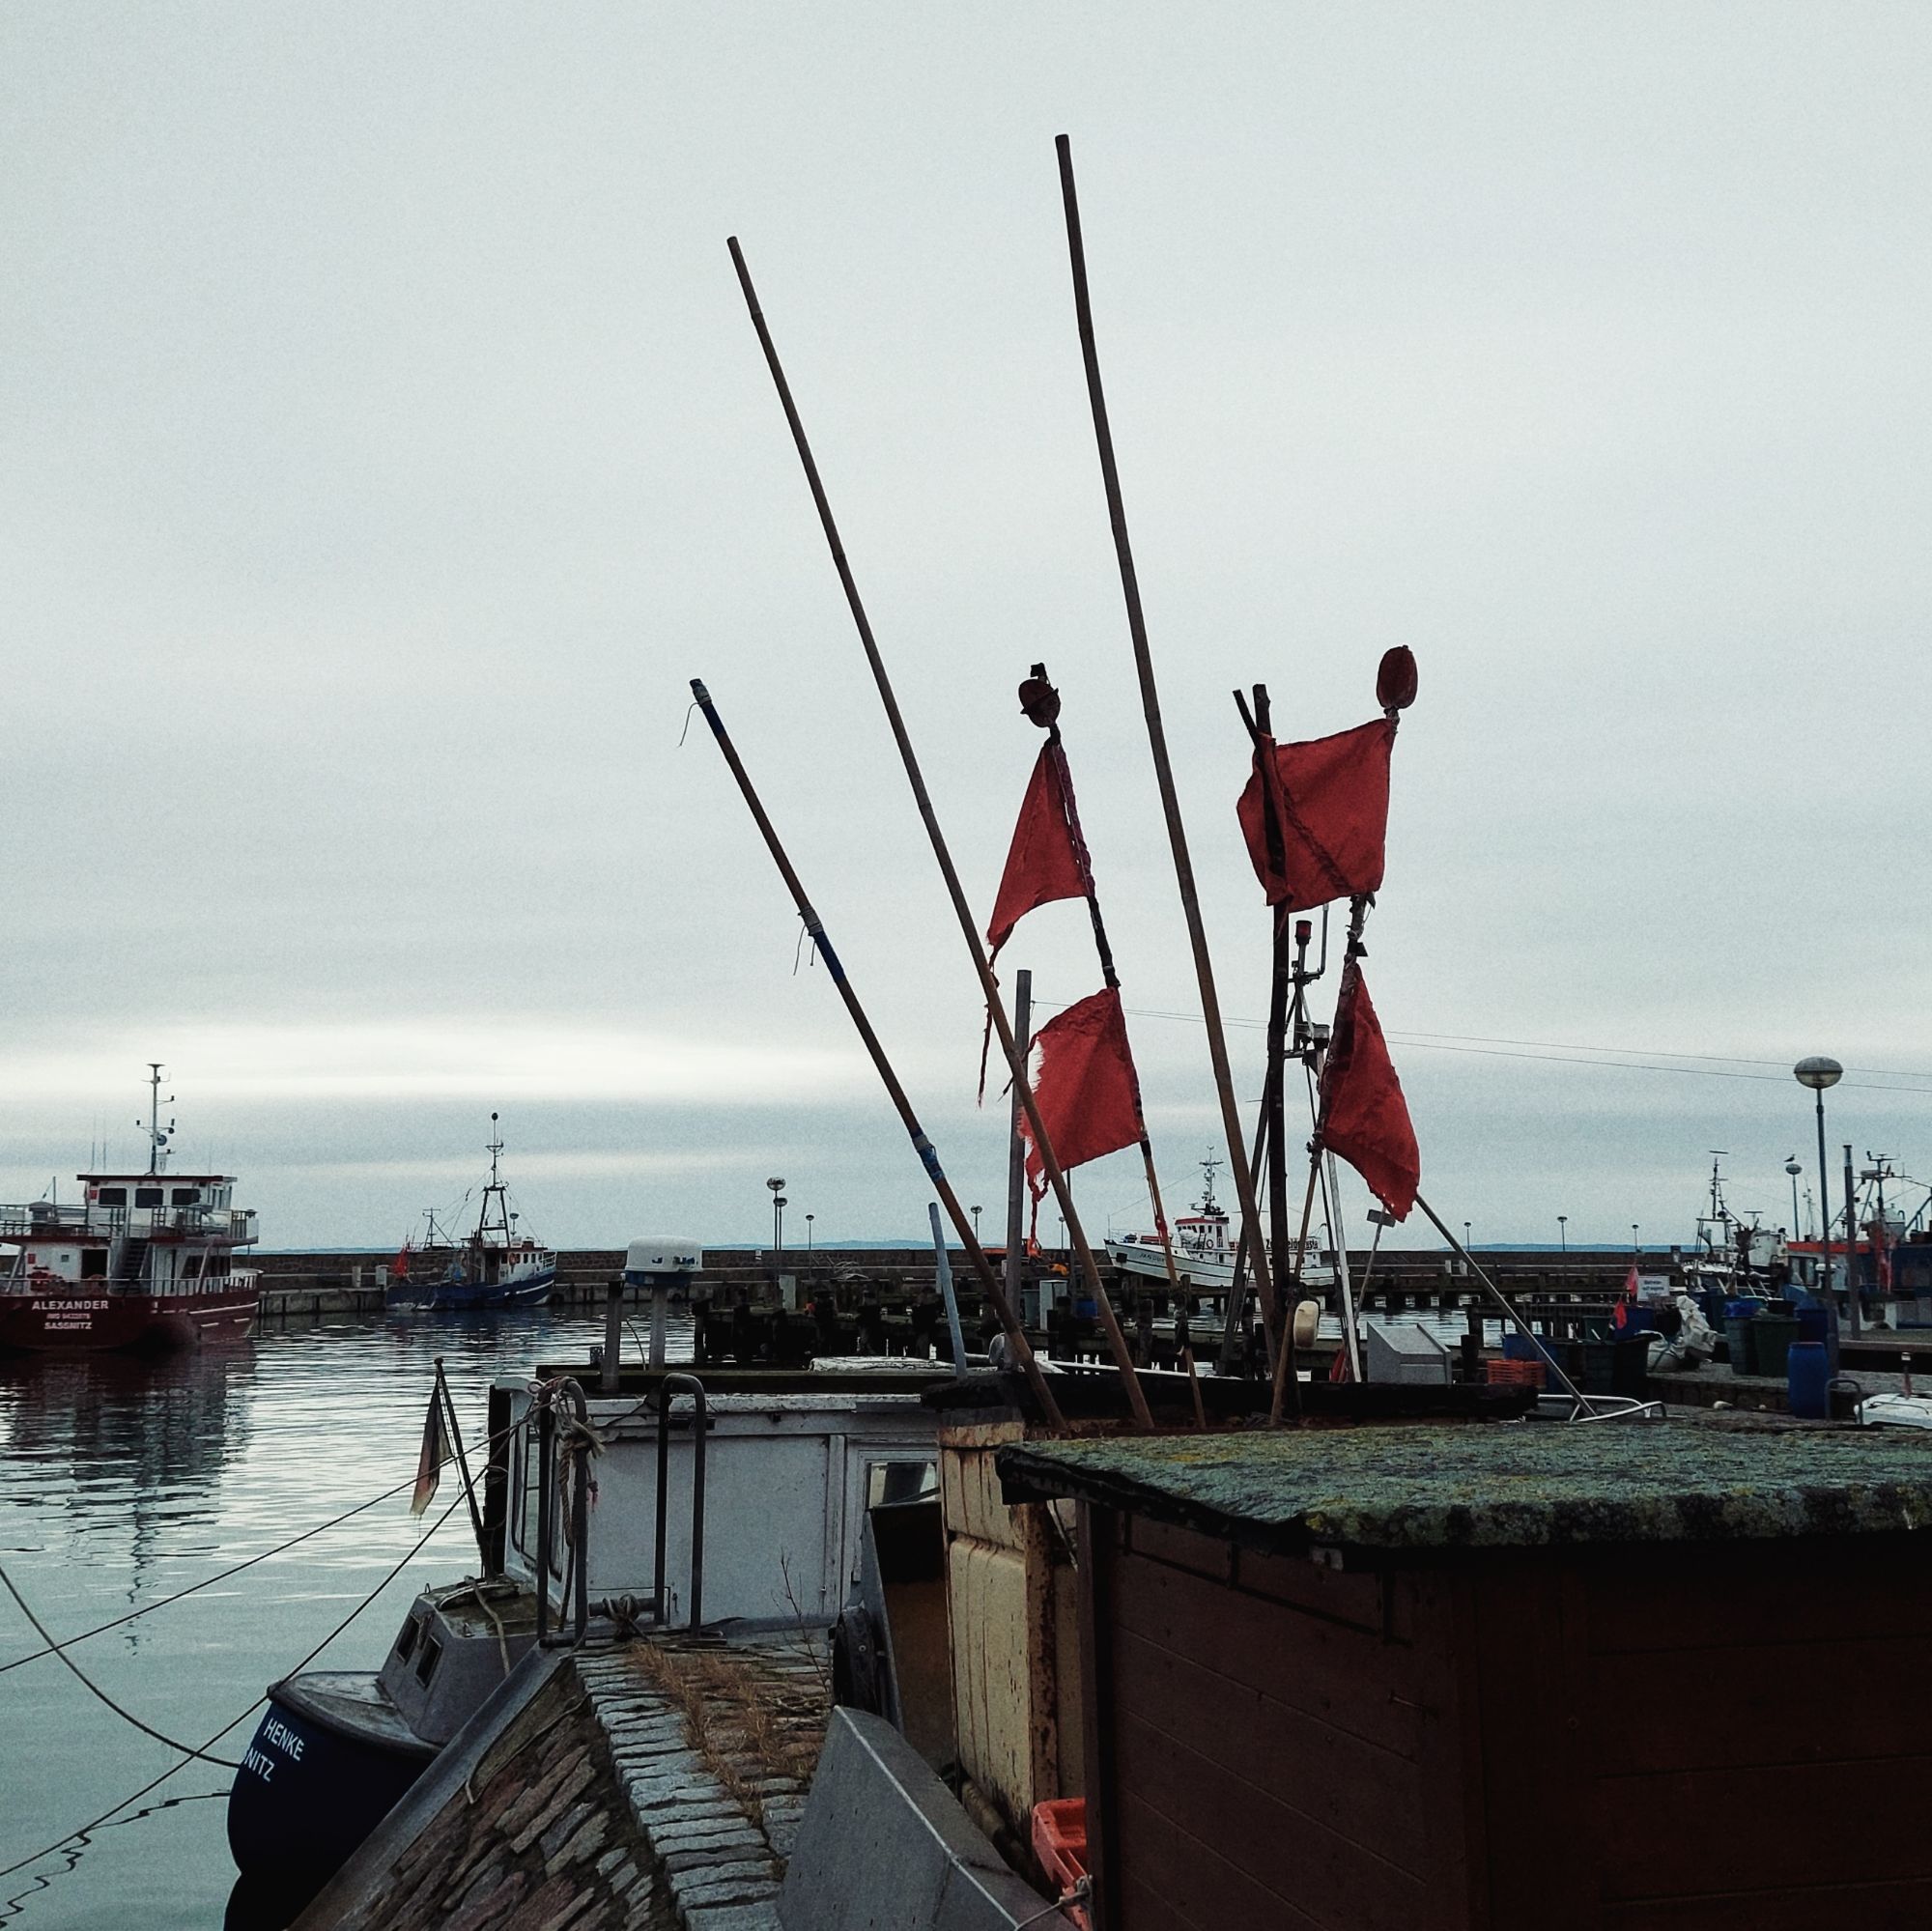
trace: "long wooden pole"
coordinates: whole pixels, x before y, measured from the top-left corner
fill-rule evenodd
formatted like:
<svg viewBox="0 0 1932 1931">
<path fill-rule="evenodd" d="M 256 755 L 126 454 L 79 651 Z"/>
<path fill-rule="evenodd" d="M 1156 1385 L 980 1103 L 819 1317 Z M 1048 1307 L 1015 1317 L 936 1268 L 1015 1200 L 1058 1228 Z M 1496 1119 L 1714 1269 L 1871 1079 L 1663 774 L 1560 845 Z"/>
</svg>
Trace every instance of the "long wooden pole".
<svg viewBox="0 0 1932 1931">
<path fill-rule="evenodd" d="M 967 1255 L 1050 1428 L 1063 1431 L 1065 1423 L 1013 1308 L 977 1238 L 968 1214 L 944 1173 L 932 1143 L 926 1136 L 769 818 L 703 682 L 694 678 L 690 686 L 817 951 L 835 984 Z"/>
<path fill-rule="evenodd" d="M 1078 814 L 1070 774 L 1058 719 L 1059 696 L 1049 687 L 1048 753 L 1064 816 L 1079 871 L 1105 988 L 1118 994 L 1120 981 L 1097 894 L 1097 888 Z M 1179 1297 L 1180 1285 L 1149 1135 L 1141 1106 L 1137 1070 L 1131 1069 L 1134 1093 L 1136 1128 L 1150 1201 L 1162 1249 L 1169 1291 Z M 1032 679 L 1046 683 L 1044 665 L 1035 664 Z"/>
<path fill-rule="evenodd" d="M 1099 459 L 1154 767 L 1194 960 L 1229 1158 L 1244 1225 L 1250 1230 L 1248 1244 L 1260 1299 L 1271 1307 L 1276 1299 L 1264 1245 L 1252 1171 L 1247 1159 L 1208 950 L 1167 747 L 1098 363 L 1069 140 L 1061 134 L 1057 145 L 1079 334 Z"/>
<path fill-rule="evenodd" d="M 1011 1076 L 1026 1112 L 1033 1142 L 1062 1214 L 1091 1297 L 1094 1299 L 1133 1418 L 1145 1430 L 1154 1426 L 1127 1344 L 1106 1292 L 1027 1077 L 1026 1053 L 1016 1042 L 972 913 L 941 830 L 856 582 L 806 433 L 736 237 L 727 243 L 748 309 L 786 416 L 831 554 L 936 860 L 958 921 Z"/>
</svg>

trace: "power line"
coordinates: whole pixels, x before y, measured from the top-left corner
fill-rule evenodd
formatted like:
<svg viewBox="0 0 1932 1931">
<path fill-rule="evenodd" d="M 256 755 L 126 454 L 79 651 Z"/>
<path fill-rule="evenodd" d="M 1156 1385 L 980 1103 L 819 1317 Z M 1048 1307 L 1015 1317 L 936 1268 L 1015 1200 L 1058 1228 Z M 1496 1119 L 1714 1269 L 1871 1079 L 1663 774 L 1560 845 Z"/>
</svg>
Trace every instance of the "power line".
<svg viewBox="0 0 1932 1931">
<path fill-rule="evenodd" d="M 1591 1065 L 1616 1069 L 1783 1083 L 1791 1077 L 1783 1062 L 1744 1057 L 1670 1052 L 1666 1049 L 1629 1049 L 1610 1047 L 1577 1047 L 1557 1042 L 1495 1039 L 1478 1036 L 1389 1032 L 1385 1036 L 1392 1041 L 1416 1048 L 1533 1062 Z M 1854 1066 L 1847 1071 L 1868 1075 L 1865 1080 L 1844 1080 L 1843 1089 L 1932 1096 L 1932 1085 L 1873 1084 L 1879 1082 L 1925 1080 L 1926 1073 Z M 1201 1015 L 1185 1011 L 1123 1008 L 1130 1016 L 1201 1025 Z M 1266 1021 L 1225 1015 L 1225 1025 L 1264 1032 Z M 1070 1003 L 1036 998 L 1036 1006 L 1063 1008 Z M 1740 1069 L 1758 1066 L 1781 1068 L 1776 1072 Z M 1629 1054 L 1627 1058 L 1600 1057 L 1605 1054 Z M 1694 1061 L 1708 1064 L 1671 1064 L 1675 1061 Z"/>
</svg>

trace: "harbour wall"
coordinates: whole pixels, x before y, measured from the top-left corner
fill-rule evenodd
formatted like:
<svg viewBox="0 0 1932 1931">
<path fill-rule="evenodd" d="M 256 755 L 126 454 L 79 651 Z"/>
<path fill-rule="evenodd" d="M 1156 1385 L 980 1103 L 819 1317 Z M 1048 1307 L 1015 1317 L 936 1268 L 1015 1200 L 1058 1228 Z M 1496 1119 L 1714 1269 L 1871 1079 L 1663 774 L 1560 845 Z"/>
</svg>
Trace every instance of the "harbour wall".
<svg viewBox="0 0 1932 1931">
<path fill-rule="evenodd" d="M 384 1307 L 391 1259 L 363 1250 L 257 1255 L 250 1262 L 263 1272 L 263 1321 L 271 1323 L 380 1313 Z M 931 1247 L 867 1247 L 784 1249 L 781 1266 L 807 1297 L 818 1284 L 864 1284 L 889 1300 L 936 1292 L 934 1259 Z M 1613 1298 L 1623 1288 L 1631 1264 L 1629 1253 L 1512 1249 L 1474 1252 L 1477 1262 L 1512 1294 L 1573 1296 L 1588 1301 Z M 1440 1250 L 1406 1251 L 1381 1249 L 1374 1259 L 1373 1298 L 1391 1292 L 1406 1300 L 1437 1297 L 1451 1304 L 1481 1289 L 1461 1264 Z M 704 1249 L 702 1266 L 692 1278 L 693 1293 L 705 1297 L 770 1291 L 777 1258 L 769 1249 Z M 621 1274 L 625 1252 L 619 1248 L 558 1249 L 555 1301 L 566 1306 L 602 1306 L 609 1284 Z M 969 1298 L 973 1293 L 971 1268 L 963 1249 L 951 1249 L 950 1265 Z M 1067 1267 L 1068 1255 L 1047 1250 L 1031 1263 L 1035 1271 Z M 1351 1275 L 1359 1283 L 1369 1259 L 1366 1250 L 1351 1250 Z M 1125 1279 L 1126 1292 L 1159 1288 L 1157 1280 Z M 1663 1269 L 1663 1256 L 1644 1256 L 1645 1268 Z M 1119 1278 L 1101 1260 L 1110 1282 Z"/>
</svg>

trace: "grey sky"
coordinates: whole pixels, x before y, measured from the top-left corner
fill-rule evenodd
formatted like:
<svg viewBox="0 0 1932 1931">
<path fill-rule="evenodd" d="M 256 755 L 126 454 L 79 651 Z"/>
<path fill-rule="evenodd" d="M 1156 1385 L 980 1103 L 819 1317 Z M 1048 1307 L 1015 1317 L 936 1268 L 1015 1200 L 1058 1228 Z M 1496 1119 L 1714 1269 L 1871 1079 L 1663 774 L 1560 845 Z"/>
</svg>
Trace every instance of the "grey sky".
<svg viewBox="0 0 1932 1931">
<path fill-rule="evenodd" d="M 832 1235 L 921 1227 L 921 1180 L 818 971 L 791 972 L 796 923 L 701 727 L 678 750 L 689 675 L 706 676 L 966 1197 L 998 1200 L 1000 1119 L 972 1113 L 975 995 L 723 248 L 742 236 L 969 888 L 987 904 L 1037 739 L 1011 696 L 1032 658 L 1049 662 L 1132 1009 L 1198 1011 L 1152 789 L 1071 324 L 1051 136 L 1073 134 L 1116 435 L 1186 812 L 1231 1013 L 1264 1010 L 1265 924 L 1229 809 L 1244 773 L 1230 687 L 1266 678 L 1285 736 L 1362 722 L 1381 648 L 1410 643 L 1423 680 L 1397 750 L 1388 877 L 1367 970 L 1414 1106 L 1430 1192 L 1488 1235 L 1687 1234 L 1707 1147 L 1734 1150 L 1742 1203 L 1789 1217 L 1780 1163 L 1810 1123 L 1779 1064 L 1809 1050 L 1917 1077 L 1840 1090 L 1833 1132 L 1932 1167 L 1924 767 L 1932 22 L 1920 8 L 663 7 L 259 9 L 16 4 L 0 13 L 0 534 L 9 719 L 0 1169 L 14 1199 L 77 1167 L 104 1123 L 127 1158 L 145 1059 L 171 1064 L 185 1144 L 241 1171 L 273 1239 L 383 1241 L 469 1182 L 496 1103 L 530 1224 L 573 1242 L 657 1229 L 756 1238 L 772 1172 Z M 1163 1169 L 1178 1191 L 1218 1126 L 1197 1029 L 1142 1018 L 1135 1035 Z M 1423 1033 L 1761 1059 L 1767 1081 L 1531 1065 L 1412 1043 Z M 1008 951 L 1060 1000 L 1097 982 L 1077 907 L 1036 914 Z M 1139 1222 L 1129 1158 L 1082 1176 L 1095 1221 Z M 1259 1034 L 1236 1033 L 1246 1094 L 1258 1088 Z"/>
</svg>

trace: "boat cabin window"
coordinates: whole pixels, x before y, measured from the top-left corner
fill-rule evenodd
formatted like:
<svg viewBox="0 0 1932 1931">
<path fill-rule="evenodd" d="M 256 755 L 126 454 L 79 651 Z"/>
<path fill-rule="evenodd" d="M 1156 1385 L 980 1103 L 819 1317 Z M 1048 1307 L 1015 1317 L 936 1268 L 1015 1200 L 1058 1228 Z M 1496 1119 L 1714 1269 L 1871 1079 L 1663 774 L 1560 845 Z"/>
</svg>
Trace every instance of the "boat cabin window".
<svg viewBox="0 0 1932 1931">
<path fill-rule="evenodd" d="M 105 1248 L 96 1248 L 83 1251 L 81 1255 L 80 1279 L 105 1278 L 107 1272 L 108 1254 Z"/>
<path fill-rule="evenodd" d="M 442 1651 L 442 1642 L 437 1635 L 431 1633 L 425 1639 L 414 1670 L 420 1683 L 427 1685 Z"/>
<path fill-rule="evenodd" d="M 915 1501 L 938 1492 L 937 1464 L 929 1461 L 872 1462 L 867 1465 L 867 1508 Z"/>
<path fill-rule="evenodd" d="M 160 1208 L 164 1204 L 164 1189 L 158 1186 L 149 1187 L 144 1186 L 135 1188 L 134 1199 L 135 1208 Z"/>
<path fill-rule="evenodd" d="M 408 1617 L 396 1640 L 395 1653 L 400 1660 L 407 1660 L 413 1650 L 420 1629 L 420 1622 L 412 1611 Z"/>
<path fill-rule="evenodd" d="M 124 1186 L 99 1188 L 97 1199 L 98 1205 L 106 1207 L 125 1207 L 128 1203 L 128 1189 Z"/>
<path fill-rule="evenodd" d="M 174 1187 L 170 1194 L 170 1204 L 177 1207 L 190 1207 L 200 1204 L 200 1190 L 195 1187 Z"/>
</svg>

